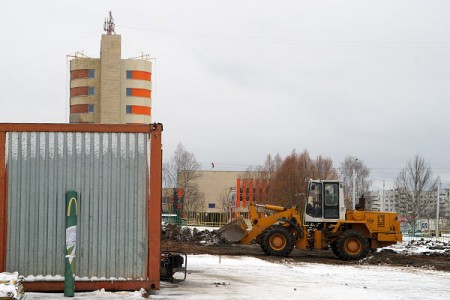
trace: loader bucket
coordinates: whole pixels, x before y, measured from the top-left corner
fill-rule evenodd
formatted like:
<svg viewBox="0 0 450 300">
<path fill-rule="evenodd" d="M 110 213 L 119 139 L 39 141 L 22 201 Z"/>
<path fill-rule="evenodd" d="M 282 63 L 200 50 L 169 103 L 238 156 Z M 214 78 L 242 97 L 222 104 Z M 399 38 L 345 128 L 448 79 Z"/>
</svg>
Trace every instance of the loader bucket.
<svg viewBox="0 0 450 300">
<path fill-rule="evenodd" d="M 219 234 L 226 239 L 231 242 L 238 242 L 244 238 L 247 234 L 247 231 L 248 227 L 243 217 L 241 215 L 240 217 L 225 225 L 216 231 Z"/>
</svg>

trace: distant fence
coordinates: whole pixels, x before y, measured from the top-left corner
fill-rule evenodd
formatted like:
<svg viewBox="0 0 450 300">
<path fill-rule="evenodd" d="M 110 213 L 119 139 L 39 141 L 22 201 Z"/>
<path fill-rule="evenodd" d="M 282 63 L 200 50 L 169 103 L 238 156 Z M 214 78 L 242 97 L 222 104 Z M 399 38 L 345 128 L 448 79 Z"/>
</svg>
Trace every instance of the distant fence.
<svg viewBox="0 0 450 300">
<path fill-rule="evenodd" d="M 408 242 L 415 240 L 414 241 L 422 240 L 427 241 L 437 241 L 445 243 L 450 243 L 450 231 L 443 231 L 438 234 L 440 235 L 436 237 L 435 233 L 433 232 L 415 233 L 417 234 L 413 235 L 406 233 L 403 234 L 403 241 Z"/>
<path fill-rule="evenodd" d="M 182 213 L 178 211 L 170 210 L 172 211 L 164 211 L 163 214 L 177 214 L 181 220 L 176 224 L 183 225 L 199 227 L 221 227 L 229 222 L 229 217 L 228 213 L 214 212 L 186 212 Z"/>
<path fill-rule="evenodd" d="M 222 212 L 196 212 L 198 211 L 190 212 L 186 212 L 182 213 L 174 210 L 168 211 L 163 211 L 163 215 L 166 214 L 177 214 L 178 216 L 182 216 L 177 224 L 182 225 L 192 226 L 199 227 L 221 227 L 226 224 L 230 222 L 230 214 Z M 250 222 L 248 212 L 239 212 L 233 214 L 233 219 L 239 215 Z"/>
</svg>

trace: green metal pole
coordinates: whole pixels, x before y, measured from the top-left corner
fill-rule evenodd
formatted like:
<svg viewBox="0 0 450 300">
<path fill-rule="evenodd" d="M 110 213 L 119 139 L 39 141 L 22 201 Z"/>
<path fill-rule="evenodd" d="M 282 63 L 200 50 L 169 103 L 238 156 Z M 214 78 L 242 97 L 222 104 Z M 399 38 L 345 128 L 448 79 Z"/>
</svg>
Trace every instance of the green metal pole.
<svg viewBox="0 0 450 300">
<path fill-rule="evenodd" d="M 76 240 L 77 216 L 78 212 L 78 208 L 77 191 L 67 191 L 66 194 L 66 219 L 65 217 L 66 223 L 66 245 L 65 268 L 64 295 L 66 297 L 73 297 L 75 288 L 74 283 L 75 260 Z"/>
</svg>

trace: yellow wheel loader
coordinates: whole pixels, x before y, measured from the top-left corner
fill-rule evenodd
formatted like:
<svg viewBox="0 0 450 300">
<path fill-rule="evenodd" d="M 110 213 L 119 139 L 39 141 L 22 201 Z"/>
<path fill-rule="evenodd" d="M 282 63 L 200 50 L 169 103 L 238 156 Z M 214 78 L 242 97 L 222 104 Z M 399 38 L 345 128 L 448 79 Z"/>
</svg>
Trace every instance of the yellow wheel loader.
<svg viewBox="0 0 450 300">
<path fill-rule="evenodd" d="M 400 225 L 396 213 L 388 212 L 376 212 L 360 210 L 347 210 L 344 205 L 343 184 L 336 180 L 310 180 L 308 184 L 305 207 L 303 215 L 296 207 L 288 208 L 272 205 L 249 204 L 249 212 L 251 223 L 251 229 L 249 229 L 244 218 L 240 217 L 218 230 L 220 235 L 232 242 L 239 242 L 243 244 L 249 244 L 254 240 L 258 243 L 265 254 L 277 256 L 288 256 L 295 246 L 299 249 L 331 249 L 336 256 L 344 260 L 358 260 L 365 257 L 369 251 L 402 241 L 402 235 L 400 231 Z M 263 209 L 268 215 L 261 218 L 258 208 Z"/>
</svg>

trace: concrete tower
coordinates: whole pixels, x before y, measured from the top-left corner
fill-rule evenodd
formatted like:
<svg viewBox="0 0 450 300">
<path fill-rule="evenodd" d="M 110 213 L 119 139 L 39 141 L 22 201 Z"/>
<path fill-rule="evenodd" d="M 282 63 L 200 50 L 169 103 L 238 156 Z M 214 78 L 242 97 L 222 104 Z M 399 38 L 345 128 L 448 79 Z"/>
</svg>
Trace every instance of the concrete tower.
<svg viewBox="0 0 450 300">
<path fill-rule="evenodd" d="M 101 123 L 106 124 L 151 123 L 151 114 L 152 100 L 151 96 L 152 84 L 151 80 L 152 70 L 152 65 L 146 56 L 135 59 L 121 59 L 121 36 L 116 34 L 114 30 L 114 23 L 111 14 L 105 22 L 105 30 L 107 34 L 102 35 L 101 43 L 100 58 L 92 58 L 76 55 L 70 62 L 70 123 Z"/>
</svg>

